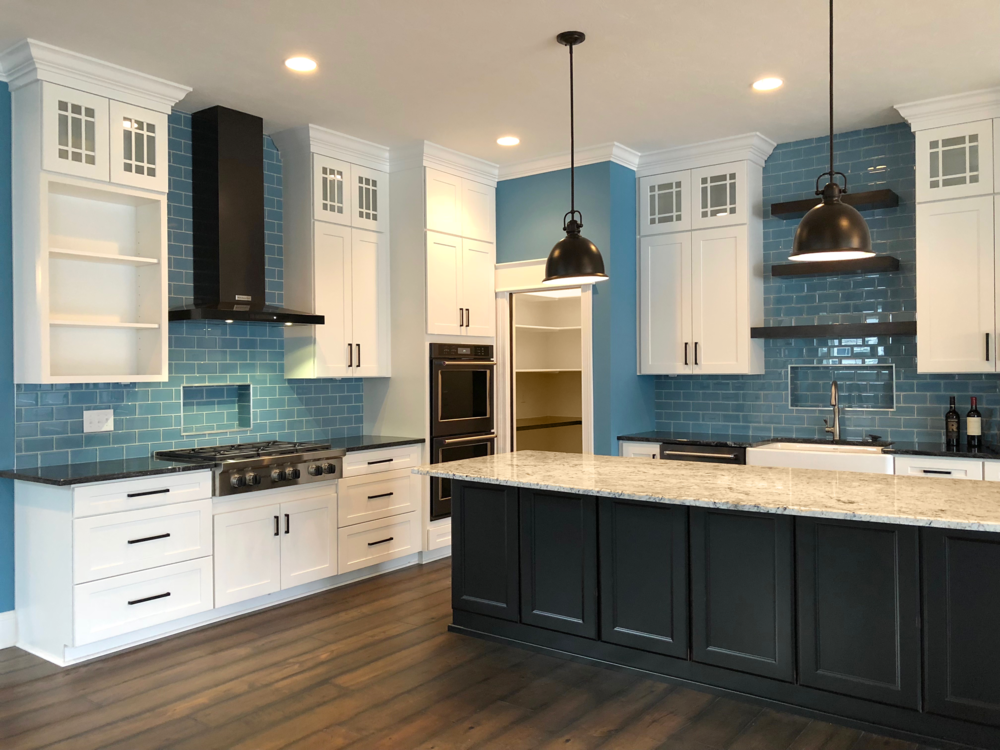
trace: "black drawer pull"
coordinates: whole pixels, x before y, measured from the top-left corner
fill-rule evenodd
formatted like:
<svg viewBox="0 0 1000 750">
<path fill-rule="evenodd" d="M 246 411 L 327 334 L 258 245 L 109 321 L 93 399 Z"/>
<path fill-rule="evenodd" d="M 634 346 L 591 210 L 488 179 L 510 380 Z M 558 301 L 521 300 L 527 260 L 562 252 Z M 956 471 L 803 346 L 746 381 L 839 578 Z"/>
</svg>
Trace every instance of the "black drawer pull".
<svg viewBox="0 0 1000 750">
<path fill-rule="evenodd" d="M 925 474 L 944 475 L 951 475 L 953 472 L 950 470 L 942 470 L 924 469 L 921 471 Z"/>
<path fill-rule="evenodd" d="M 156 595 L 135 600 L 128 601 L 128 605 L 130 606 L 152 601 L 172 596 L 170 592 L 165 593 Z"/>
<path fill-rule="evenodd" d="M 290 533 L 290 514 L 286 514 L 284 515 L 285 521 L 285 533 L 286 535 Z"/>
<path fill-rule="evenodd" d="M 387 459 L 383 459 L 374 461 L 369 461 L 367 465 L 372 465 L 388 463 L 395 461 L 392 457 Z"/>
<path fill-rule="evenodd" d="M 369 548 L 370 547 L 375 546 L 380 544 L 388 542 L 393 541 L 394 537 L 388 537 L 388 538 L 377 541 L 368 543 Z"/>
<path fill-rule="evenodd" d="M 279 516 L 275 514 L 274 519 L 274 536 L 277 537 L 280 533 L 280 529 L 279 525 L 280 523 Z"/>
<path fill-rule="evenodd" d="M 128 540 L 128 545 L 142 543 L 151 541 L 170 537 L 172 535 L 169 533 L 165 533 L 163 534 L 137 539 L 132 540 Z"/>
<path fill-rule="evenodd" d="M 374 499 L 378 499 L 393 496 L 394 492 L 388 492 L 372 496 L 368 496 L 368 500 Z"/>
<path fill-rule="evenodd" d="M 165 488 L 163 489 L 154 490 L 132 493 L 128 493 L 126 497 L 130 498 L 148 496 L 160 494 L 165 494 L 170 492 L 170 488 Z"/>
</svg>

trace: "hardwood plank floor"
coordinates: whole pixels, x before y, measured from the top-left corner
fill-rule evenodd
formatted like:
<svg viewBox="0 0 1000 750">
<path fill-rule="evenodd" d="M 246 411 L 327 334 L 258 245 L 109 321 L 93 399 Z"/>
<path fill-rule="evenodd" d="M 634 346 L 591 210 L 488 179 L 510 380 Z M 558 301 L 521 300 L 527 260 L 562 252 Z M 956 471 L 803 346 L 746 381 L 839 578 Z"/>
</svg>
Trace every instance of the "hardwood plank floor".
<svg viewBox="0 0 1000 750">
<path fill-rule="evenodd" d="M 62 670 L 18 649 L 0 650 L 0 750 L 125 750 L 380 750 L 554 750 L 931 750 L 914 745 L 610 670 L 448 633 L 450 610 L 450 560 L 406 569 L 79 666 Z"/>
</svg>

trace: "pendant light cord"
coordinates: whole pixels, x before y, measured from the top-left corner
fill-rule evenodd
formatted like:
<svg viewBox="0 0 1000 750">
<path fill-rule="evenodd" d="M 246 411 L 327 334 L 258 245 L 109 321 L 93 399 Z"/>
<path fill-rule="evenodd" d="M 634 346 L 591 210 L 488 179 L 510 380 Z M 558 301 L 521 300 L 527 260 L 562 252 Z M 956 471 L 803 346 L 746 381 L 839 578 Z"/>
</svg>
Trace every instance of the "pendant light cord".
<svg viewBox="0 0 1000 750">
<path fill-rule="evenodd" d="M 571 135 L 571 215 L 575 215 L 575 129 L 574 106 L 574 86 L 573 63 L 573 44 L 569 44 L 570 68 L 570 113 Z"/>
<path fill-rule="evenodd" d="M 829 0 L 829 112 L 830 134 L 830 169 L 831 179 L 833 179 L 834 167 L 834 54 L 833 50 L 834 38 L 833 24 L 834 20 L 834 13 L 833 0 Z"/>
</svg>

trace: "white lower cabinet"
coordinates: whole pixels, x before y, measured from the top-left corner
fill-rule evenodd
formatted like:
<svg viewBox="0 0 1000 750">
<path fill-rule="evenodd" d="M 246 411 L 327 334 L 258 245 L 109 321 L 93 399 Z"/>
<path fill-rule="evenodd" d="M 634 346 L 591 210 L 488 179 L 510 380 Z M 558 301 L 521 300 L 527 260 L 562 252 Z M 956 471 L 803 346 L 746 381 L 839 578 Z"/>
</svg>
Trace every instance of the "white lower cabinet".
<svg viewBox="0 0 1000 750">
<path fill-rule="evenodd" d="M 420 525 L 417 511 L 405 514 L 359 524 L 339 529 L 339 571 L 344 573 L 420 552 Z"/>
<path fill-rule="evenodd" d="M 620 456 L 625 457 L 641 457 L 659 460 L 660 454 L 660 444 L 655 442 L 633 441 L 619 441 Z"/>
<path fill-rule="evenodd" d="M 402 469 L 344 479 L 340 480 L 338 511 L 338 525 L 342 527 L 417 510 L 419 506 L 418 477 L 406 469 Z"/>
<path fill-rule="evenodd" d="M 906 456 L 898 455 L 894 457 L 895 475 L 950 479 L 979 480 L 984 480 L 984 462 L 980 460 L 959 458 L 919 456 Z"/>
<path fill-rule="evenodd" d="M 217 513 L 214 524 L 215 534 L 216 608 L 247 600 L 332 576 L 337 574 L 336 553 L 336 493 L 329 489 L 317 494 L 292 496 L 282 503 Z"/>
<path fill-rule="evenodd" d="M 75 645 L 80 646 L 212 609 L 212 559 L 207 557 L 74 586 L 73 609 Z"/>
</svg>

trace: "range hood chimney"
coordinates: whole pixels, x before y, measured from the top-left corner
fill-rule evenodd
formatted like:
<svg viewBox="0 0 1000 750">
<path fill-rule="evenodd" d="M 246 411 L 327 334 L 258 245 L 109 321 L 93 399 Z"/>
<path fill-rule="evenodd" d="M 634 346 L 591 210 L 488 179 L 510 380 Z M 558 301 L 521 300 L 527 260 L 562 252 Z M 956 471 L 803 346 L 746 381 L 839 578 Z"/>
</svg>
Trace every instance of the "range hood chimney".
<svg viewBox="0 0 1000 750">
<path fill-rule="evenodd" d="M 283 308 L 265 303 L 265 242 L 263 144 L 263 120 L 258 117 L 217 106 L 192 114 L 193 168 L 193 241 L 194 305 L 169 311 L 169 320 L 215 320 L 265 322 L 279 324 L 324 324 L 323 316 Z"/>
</svg>

